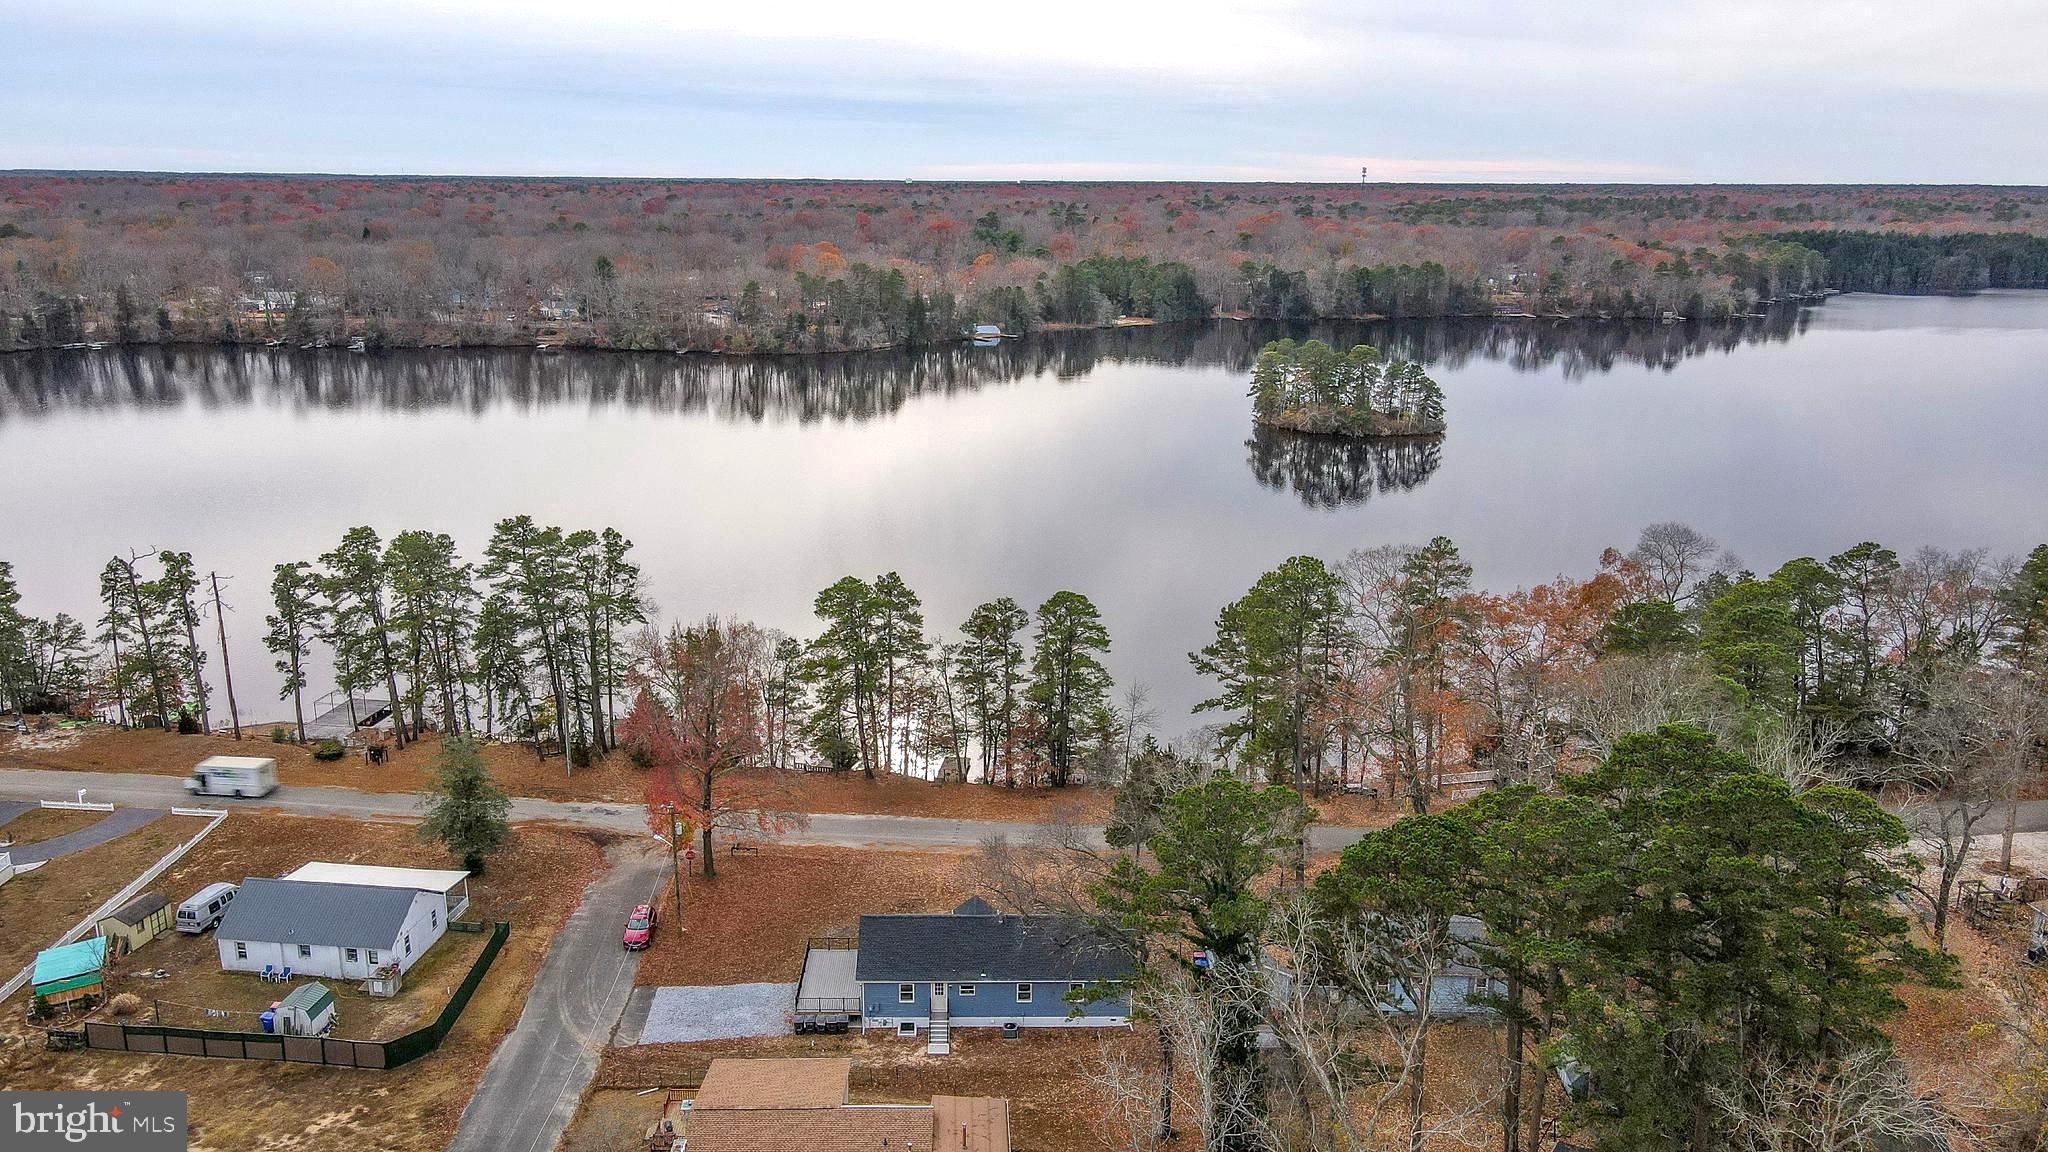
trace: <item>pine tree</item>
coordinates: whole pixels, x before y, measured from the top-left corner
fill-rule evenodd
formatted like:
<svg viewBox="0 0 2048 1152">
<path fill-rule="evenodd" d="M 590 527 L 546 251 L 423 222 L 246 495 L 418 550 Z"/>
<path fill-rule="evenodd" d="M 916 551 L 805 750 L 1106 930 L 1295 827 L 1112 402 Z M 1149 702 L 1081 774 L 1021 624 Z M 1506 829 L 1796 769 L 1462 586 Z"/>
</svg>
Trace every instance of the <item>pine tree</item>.
<svg viewBox="0 0 2048 1152">
<path fill-rule="evenodd" d="M 488 773 L 479 746 L 472 740 L 451 735 L 444 739 L 434 765 L 435 785 L 420 797 L 428 812 L 417 833 L 422 840 L 440 842 L 473 873 L 483 872 L 486 857 L 500 849 L 511 836 L 508 820 L 511 799 Z"/>
</svg>

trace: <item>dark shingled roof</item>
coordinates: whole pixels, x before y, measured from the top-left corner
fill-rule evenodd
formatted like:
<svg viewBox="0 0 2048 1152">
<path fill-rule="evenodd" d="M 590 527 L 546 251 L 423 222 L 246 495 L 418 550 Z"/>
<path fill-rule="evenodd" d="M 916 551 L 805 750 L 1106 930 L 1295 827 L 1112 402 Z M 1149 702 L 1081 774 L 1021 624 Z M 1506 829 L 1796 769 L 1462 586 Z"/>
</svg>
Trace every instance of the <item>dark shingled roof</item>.
<svg viewBox="0 0 2048 1152">
<path fill-rule="evenodd" d="M 252 877 L 244 880 L 215 933 L 224 940 L 387 949 L 394 943 L 418 892 L 408 889 Z"/>
<path fill-rule="evenodd" d="M 982 901 L 971 900 L 954 914 L 872 915 L 861 917 L 855 979 L 860 982 L 1089 981 L 1126 979 L 1134 969 L 1129 954 L 1095 932 L 1080 918 L 1043 915 L 998 915 Z"/>
<path fill-rule="evenodd" d="M 142 925 L 149 916 L 167 905 L 167 898 L 160 892 L 151 892 L 136 898 L 111 914 L 109 918 L 117 920 L 132 927 Z"/>
</svg>

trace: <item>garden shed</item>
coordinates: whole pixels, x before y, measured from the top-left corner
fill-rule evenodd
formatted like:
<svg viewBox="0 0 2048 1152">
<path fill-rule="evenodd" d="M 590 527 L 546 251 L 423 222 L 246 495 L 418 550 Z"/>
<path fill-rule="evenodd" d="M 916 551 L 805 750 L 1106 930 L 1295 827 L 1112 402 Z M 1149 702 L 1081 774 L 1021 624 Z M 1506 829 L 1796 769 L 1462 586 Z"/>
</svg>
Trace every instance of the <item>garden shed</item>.
<svg viewBox="0 0 2048 1152">
<path fill-rule="evenodd" d="M 104 967 L 106 939 L 93 937 L 74 943 L 44 950 L 37 954 L 32 973 L 33 993 L 37 1000 L 55 1006 L 104 995 Z"/>
<path fill-rule="evenodd" d="M 99 934 L 107 943 L 108 955 L 115 957 L 124 956 L 147 943 L 171 927 L 172 910 L 166 897 L 160 892 L 150 892 L 136 898 L 99 921 L 96 926 Z"/>
<path fill-rule="evenodd" d="M 333 1026 L 335 1017 L 335 1001 L 331 991 L 320 982 L 310 982 L 295 989 L 273 1008 L 276 1032 L 287 1035 L 318 1036 L 327 1034 Z"/>
</svg>

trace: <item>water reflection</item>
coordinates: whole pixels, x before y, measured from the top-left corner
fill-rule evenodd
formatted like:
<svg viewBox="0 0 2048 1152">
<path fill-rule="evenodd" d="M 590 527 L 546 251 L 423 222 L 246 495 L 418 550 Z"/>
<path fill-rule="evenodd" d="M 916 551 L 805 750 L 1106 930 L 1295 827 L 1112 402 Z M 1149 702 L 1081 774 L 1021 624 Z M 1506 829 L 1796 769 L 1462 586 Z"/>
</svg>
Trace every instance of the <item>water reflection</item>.
<svg viewBox="0 0 2048 1152">
<path fill-rule="evenodd" d="M 1428 479 L 1440 466 L 1442 437 L 1410 437 L 1364 440 L 1312 435 L 1259 426 L 1245 443 L 1248 465 L 1257 480 L 1269 489 L 1293 491 L 1307 507 L 1329 509 L 1364 503 L 1377 492 L 1412 489 Z"/>
<path fill-rule="evenodd" d="M 1260 346 L 1277 337 L 1318 338 L 1339 346 L 1368 342 L 1446 373 L 1476 359 L 1505 362 L 1520 372 L 1557 371 L 1572 379 L 1634 363 L 1669 370 L 1687 359 L 1752 343 L 1789 340 L 1807 326 L 1807 312 L 1787 310 L 1730 324 L 1621 325 L 1496 321 L 1340 322 L 1294 325 L 1224 322 L 1053 333 L 981 347 L 961 344 L 926 350 L 794 357 L 722 358 L 717 356 L 511 350 L 423 350 L 364 355 L 279 349 L 152 348 L 0 355 L 0 421 L 62 412 L 273 405 L 301 411 L 529 408 L 557 405 L 620 406 L 737 420 L 856 421 L 891 415 L 911 401 L 1035 378 L 1079 379 L 1102 363 L 1150 363 L 1248 372 Z"/>
</svg>

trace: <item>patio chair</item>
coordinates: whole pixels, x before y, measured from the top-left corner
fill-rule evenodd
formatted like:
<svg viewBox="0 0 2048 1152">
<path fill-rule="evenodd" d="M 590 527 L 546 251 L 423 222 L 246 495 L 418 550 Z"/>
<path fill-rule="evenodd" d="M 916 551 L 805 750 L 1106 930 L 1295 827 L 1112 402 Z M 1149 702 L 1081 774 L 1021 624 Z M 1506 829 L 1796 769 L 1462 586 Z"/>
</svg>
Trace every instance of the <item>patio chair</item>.
<svg viewBox="0 0 2048 1152">
<path fill-rule="evenodd" d="M 293 976 L 293 968 L 287 966 L 282 969 L 280 974 L 277 978 L 280 983 L 289 983 Z"/>
<path fill-rule="evenodd" d="M 273 980 L 274 976 L 274 969 L 270 964 L 265 964 L 259 975 L 259 979 L 267 982 Z"/>
</svg>

